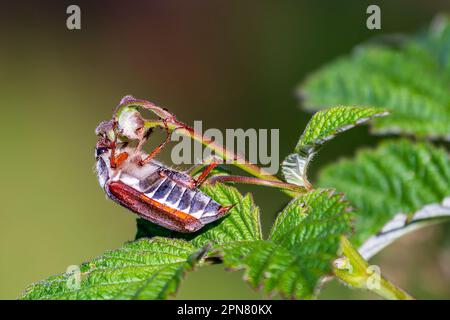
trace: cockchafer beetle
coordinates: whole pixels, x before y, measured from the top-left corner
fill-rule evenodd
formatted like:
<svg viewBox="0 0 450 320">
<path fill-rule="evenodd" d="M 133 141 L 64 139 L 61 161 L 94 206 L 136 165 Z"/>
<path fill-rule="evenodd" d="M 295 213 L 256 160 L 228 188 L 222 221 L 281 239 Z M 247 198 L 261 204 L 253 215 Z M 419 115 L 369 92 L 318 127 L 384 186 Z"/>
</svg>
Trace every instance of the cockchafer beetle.
<svg viewBox="0 0 450 320">
<path fill-rule="evenodd" d="M 96 165 L 96 171 L 99 183 L 108 197 L 117 203 L 134 212 L 142 218 L 171 230 L 184 233 L 189 233 L 197 231 L 207 224 L 225 216 L 232 206 L 223 206 L 204 193 L 198 188 L 218 162 L 213 162 L 208 165 L 199 177 L 195 179 L 186 172 L 176 171 L 153 159 L 156 155 L 169 140 L 169 131 L 165 141 L 156 148 L 148 155 L 140 149 L 149 136 L 149 132 L 144 132 L 139 115 L 132 112 L 120 120 L 126 123 L 119 128 L 117 118 L 100 123 L 96 130 L 98 141 L 95 149 Z M 129 140 L 138 140 L 138 145 L 134 147 L 129 146 Z M 127 96 L 121 101 L 122 105 L 135 98 Z M 164 109 L 160 108 L 160 114 L 173 116 Z"/>
</svg>

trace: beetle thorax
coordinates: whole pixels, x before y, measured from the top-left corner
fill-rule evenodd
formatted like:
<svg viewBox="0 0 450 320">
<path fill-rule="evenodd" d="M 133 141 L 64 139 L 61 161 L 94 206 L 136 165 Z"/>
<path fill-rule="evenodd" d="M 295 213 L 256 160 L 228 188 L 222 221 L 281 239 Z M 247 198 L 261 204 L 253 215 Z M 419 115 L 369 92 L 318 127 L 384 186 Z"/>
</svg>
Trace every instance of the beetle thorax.
<svg viewBox="0 0 450 320">
<path fill-rule="evenodd" d="M 102 189 L 108 181 L 116 181 L 120 180 L 126 184 L 139 190 L 139 182 L 155 172 L 164 165 L 153 160 L 144 165 L 139 165 L 140 160 L 146 157 L 145 152 L 138 152 L 134 149 L 128 148 L 124 148 L 116 151 L 117 154 L 124 152 L 128 153 L 128 158 L 122 163 L 119 168 L 111 168 L 110 163 L 111 151 L 106 152 L 99 157 L 96 164 L 96 170 L 98 179 Z"/>
</svg>

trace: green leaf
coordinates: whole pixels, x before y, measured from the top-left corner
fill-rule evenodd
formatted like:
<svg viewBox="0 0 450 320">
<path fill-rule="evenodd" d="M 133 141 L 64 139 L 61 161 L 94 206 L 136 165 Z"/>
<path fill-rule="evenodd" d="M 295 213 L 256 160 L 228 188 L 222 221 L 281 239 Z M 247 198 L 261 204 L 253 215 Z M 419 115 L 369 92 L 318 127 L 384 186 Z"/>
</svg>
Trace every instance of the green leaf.
<svg viewBox="0 0 450 320">
<path fill-rule="evenodd" d="M 355 104 L 386 108 L 393 114 L 389 117 L 381 119 L 374 124 L 374 132 L 379 133 L 402 133 L 424 137 L 450 139 L 450 49 L 450 26 L 448 18 L 441 18 L 438 22 L 434 22 L 426 32 L 407 40 L 398 47 L 389 46 L 375 43 L 359 46 L 349 56 L 341 58 L 320 69 L 309 77 L 299 90 L 300 94 L 304 99 L 304 108 L 311 110 L 317 110 L 335 104 L 351 105 Z"/>
<path fill-rule="evenodd" d="M 317 151 L 317 148 L 327 141 L 333 138 L 336 134 L 347 130 L 364 123 L 376 117 L 381 117 L 388 114 L 384 109 L 376 108 L 368 108 L 353 106 L 339 106 L 317 112 L 312 117 L 299 140 L 295 149 L 295 153 L 288 156 L 282 163 L 282 172 L 287 182 L 303 186 L 307 186 L 307 167 L 312 158 Z"/>
<path fill-rule="evenodd" d="M 224 206 L 234 205 L 229 214 L 223 219 L 211 223 L 197 233 L 189 234 L 176 233 L 138 218 L 138 240 L 127 244 L 117 250 L 109 252 L 100 257 L 80 266 L 81 278 L 79 285 L 71 285 L 78 275 L 72 273 L 60 274 L 32 285 L 26 289 L 20 299 L 165 299 L 169 295 L 175 293 L 184 274 L 198 264 L 202 264 L 202 259 L 210 247 L 228 243 L 235 243 L 241 241 L 252 241 L 261 239 L 261 230 L 259 218 L 259 211 L 249 194 L 244 197 L 234 188 L 219 184 L 213 186 L 205 186 L 202 190 Z M 171 238 L 163 238 L 162 235 Z"/>
<path fill-rule="evenodd" d="M 334 193 L 330 190 L 318 190 L 310 192 L 290 202 L 286 208 L 279 215 L 273 227 L 268 240 L 262 240 L 259 212 L 250 195 L 242 196 L 235 188 L 219 184 L 212 186 L 206 186 L 202 189 L 214 199 L 224 205 L 235 205 L 229 216 L 222 221 L 214 223 L 194 235 L 170 234 L 172 236 L 188 237 L 190 242 L 196 246 L 201 247 L 208 243 L 213 246 L 209 258 L 221 258 L 226 266 L 231 269 L 246 269 L 245 279 L 254 287 L 261 288 L 267 294 L 279 294 L 284 297 L 295 298 L 312 298 L 321 277 L 331 273 L 331 263 L 337 256 L 337 251 L 339 246 L 340 236 L 350 231 L 350 209 L 348 203 L 342 200 L 342 196 Z"/>
<path fill-rule="evenodd" d="M 397 220 L 396 233 L 392 233 L 392 228 L 386 227 L 381 233 L 389 234 L 387 239 L 391 241 L 424 223 L 429 223 L 429 219 L 443 218 L 446 214 L 442 207 L 449 206 L 442 202 L 450 196 L 450 158 L 444 149 L 434 147 L 427 143 L 413 143 L 407 140 L 384 141 L 376 150 L 363 150 L 358 153 L 355 159 L 341 161 L 324 168 L 320 174 L 318 184 L 323 187 L 332 186 L 341 192 L 345 193 L 347 198 L 358 208 L 358 216 L 356 222 L 356 232 L 352 240 L 356 245 L 360 245 L 372 236 L 380 232 L 385 225 L 398 214 L 404 219 Z M 372 243 L 370 252 L 366 257 L 374 254 L 373 248 L 377 247 L 382 248 L 377 244 Z M 427 214 L 422 213 L 424 209 L 428 209 Z M 399 228 L 408 228 L 399 232 Z M 429 205 L 433 205 L 431 213 Z"/>
<path fill-rule="evenodd" d="M 175 293 L 184 274 L 200 262 L 206 252 L 206 248 L 199 249 L 184 240 L 155 237 L 151 239 L 142 239 L 125 245 L 119 249 L 105 253 L 104 255 L 80 266 L 80 272 L 81 282 L 77 285 L 75 280 L 76 275 L 72 273 L 67 273 L 54 276 L 48 279 L 34 284 L 27 288 L 20 298 L 25 299 L 164 299 L 169 295 Z"/>
<path fill-rule="evenodd" d="M 311 149 L 313 150 L 327 141 L 333 138 L 336 134 L 347 130 L 364 123 L 376 117 L 381 117 L 388 114 L 385 109 L 377 108 L 350 106 L 337 106 L 320 111 L 315 113 L 311 119 L 299 140 L 295 149 L 295 152 L 300 153 L 305 152 L 309 153 Z"/>
<path fill-rule="evenodd" d="M 233 269 L 245 269 L 245 278 L 254 288 L 260 288 L 267 294 L 279 294 L 284 297 L 309 299 L 314 297 L 320 278 L 330 273 L 332 269 L 332 261 L 336 258 L 341 236 L 351 231 L 350 222 L 351 211 L 348 203 L 342 200 L 341 195 L 335 194 L 330 190 L 314 190 L 290 202 L 277 218 L 267 241 L 247 241 L 228 244 L 223 246 L 222 252 L 225 265 Z"/>
<path fill-rule="evenodd" d="M 206 185 L 202 187 L 203 191 L 217 202 L 225 206 L 234 205 L 229 214 L 222 222 L 214 222 L 206 227 L 205 231 L 196 236 L 191 242 L 197 246 L 202 246 L 208 243 L 215 245 L 239 241 L 253 241 L 262 239 L 262 235 L 260 219 L 259 209 L 254 203 L 252 195 L 247 193 L 244 197 L 236 188 L 217 183 L 214 186 Z"/>
<path fill-rule="evenodd" d="M 61 274 L 30 286 L 20 298 L 25 299 L 163 299 L 176 291 L 184 274 L 196 265 L 203 265 L 220 257 L 228 268 L 246 268 L 246 277 L 253 286 L 262 287 L 266 293 L 275 293 L 292 298 L 312 298 L 321 277 L 330 273 L 332 260 L 336 259 L 340 236 L 350 231 L 349 219 L 350 215 L 348 204 L 338 195 L 329 190 L 317 190 L 304 195 L 292 201 L 277 218 L 268 240 L 262 240 L 259 211 L 250 195 L 243 196 L 234 188 L 219 184 L 203 187 L 204 192 L 223 205 L 235 205 L 228 216 L 210 224 L 195 234 L 185 234 L 175 233 L 138 219 L 139 235 L 152 237 L 137 240 L 80 266 L 81 280 L 78 286 L 69 285 L 74 278 L 74 273 Z M 164 232 L 171 238 L 155 236 Z"/>
<path fill-rule="evenodd" d="M 411 217 L 406 214 L 398 213 L 382 227 L 381 231 L 366 240 L 359 249 L 360 253 L 366 261 L 397 239 L 406 234 L 423 227 L 450 220 L 450 197 L 447 197 L 440 203 L 426 205 L 414 213 Z"/>
</svg>

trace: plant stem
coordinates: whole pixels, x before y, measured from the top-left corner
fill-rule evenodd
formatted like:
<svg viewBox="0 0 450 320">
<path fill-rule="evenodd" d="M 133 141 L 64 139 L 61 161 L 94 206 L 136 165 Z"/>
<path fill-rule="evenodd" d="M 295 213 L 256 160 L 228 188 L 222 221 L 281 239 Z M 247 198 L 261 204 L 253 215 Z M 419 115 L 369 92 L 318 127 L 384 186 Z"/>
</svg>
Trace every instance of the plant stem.
<svg viewBox="0 0 450 320">
<path fill-rule="evenodd" d="M 394 300 L 415 300 L 414 298 L 402 289 L 396 286 L 391 282 L 385 278 L 381 276 L 381 285 L 380 289 L 372 289 L 372 291 L 385 298 L 385 299 Z"/>
<path fill-rule="evenodd" d="M 204 138 L 200 133 L 196 132 L 191 128 L 176 121 L 166 121 L 165 123 L 161 120 L 145 120 L 145 127 L 150 128 L 158 127 L 163 128 L 167 127 L 170 131 L 175 131 L 179 134 L 190 138 L 201 143 L 212 150 L 218 156 L 227 163 L 230 163 L 237 167 L 258 178 L 276 183 L 273 185 L 283 185 L 282 191 L 292 197 L 296 197 L 301 193 L 305 193 L 307 189 L 296 185 L 286 183 L 274 176 L 268 173 L 263 169 L 247 161 L 241 156 L 231 151 L 227 150 L 224 146 L 220 146 L 213 141 Z"/>
<path fill-rule="evenodd" d="M 343 236 L 341 243 L 341 250 L 344 257 L 336 260 L 334 271 L 335 276 L 352 286 L 364 288 L 373 292 L 386 299 L 393 299 L 410 300 L 414 298 L 379 274 L 379 281 L 377 286 L 369 286 L 368 282 L 373 274 L 368 273 L 370 266 L 353 246 L 347 238 Z M 201 133 L 196 132 L 188 126 L 180 122 L 173 117 L 168 116 L 165 120 L 144 120 L 145 128 L 156 128 L 154 127 L 166 128 L 172 132 L 176 130 L 179 134 L 190 138 L 201 143 L 213 151 L 227 163 L 231 163 L 257 178 L 272 182 L 276 185 L 283 185 L 282 191 L 292 197 L 296 197 L 301 193 L 305 193 L 308 189 L 295 185 L 286 183 L 279 179 L 275 176 L 268 173 L 263 169 L 247 161 L 243 157 L 228 150 L 223 146 L 219 146 L 213 141 L 208 140 L 203 137 Z M 170 115 L 167 111 L 160 108 L 143 100 L 134 100 L 134 101 L 118 107 L 117 113 L 124 111 L 125 108 L 133 106 L 140 106 L 151 110 L 156 113 L 159 117 Z M 351 267 L 349 271 L 345 267 L 346 265 Z"/>
<path fill-rule="evenodd" d="M 411 300 L 415 299 L 403 290 L 392 283 L 379 273 L 379 268 L 375 266 L 370 266 L 353 246 L 347 238 L 342 237 L 341 244 L 341 249 L 343 258 L 337 259 L 334 264 L 334 274 L 341 280 L 354 287 L 366 289 L 371 291 L 386 299 L 393 300 Z"/>
</svg>

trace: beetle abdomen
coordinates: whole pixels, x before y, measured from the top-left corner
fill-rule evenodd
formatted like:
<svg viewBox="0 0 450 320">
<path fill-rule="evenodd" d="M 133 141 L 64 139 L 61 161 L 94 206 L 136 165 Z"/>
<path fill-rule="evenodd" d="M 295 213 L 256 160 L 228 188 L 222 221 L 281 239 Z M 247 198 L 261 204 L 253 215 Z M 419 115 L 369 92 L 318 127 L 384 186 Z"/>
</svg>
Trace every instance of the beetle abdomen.
<svg viewBox="0 0 450 320">
<path fill-rule="evenodd" d="M 191 189 L 185 186 L 178 184 L 171 179 L 166 177 L 156 180 L 147 190 L 141 190 L 146 196 L 172 208 L 190 215 L 195 218 L 200 220 L 204 224 L 208 223 L 217 219 L 220 217 L 224 207 L 206 195 L 198 189 Z"/>
<path fill-rule="evenodd" d="M 125 175 L 117 181 L 110 181 L 107 185 L 105 190 L 111 198 L 120 204 L 136 213 L 141 217 L 152 222 L 172 230 L 182 232 L 195 232 L 201 228 L 206 224 L 214 221 L 225 215 L 232 207 L 224 207 L 196 188 L 189 188 L 187 184 L 179 181 L 175 182 L 172 178 L 161 176 L 159 172 L 156 172 L 138 183 L 133 181 L 129 176 Z"/>
</svg>

